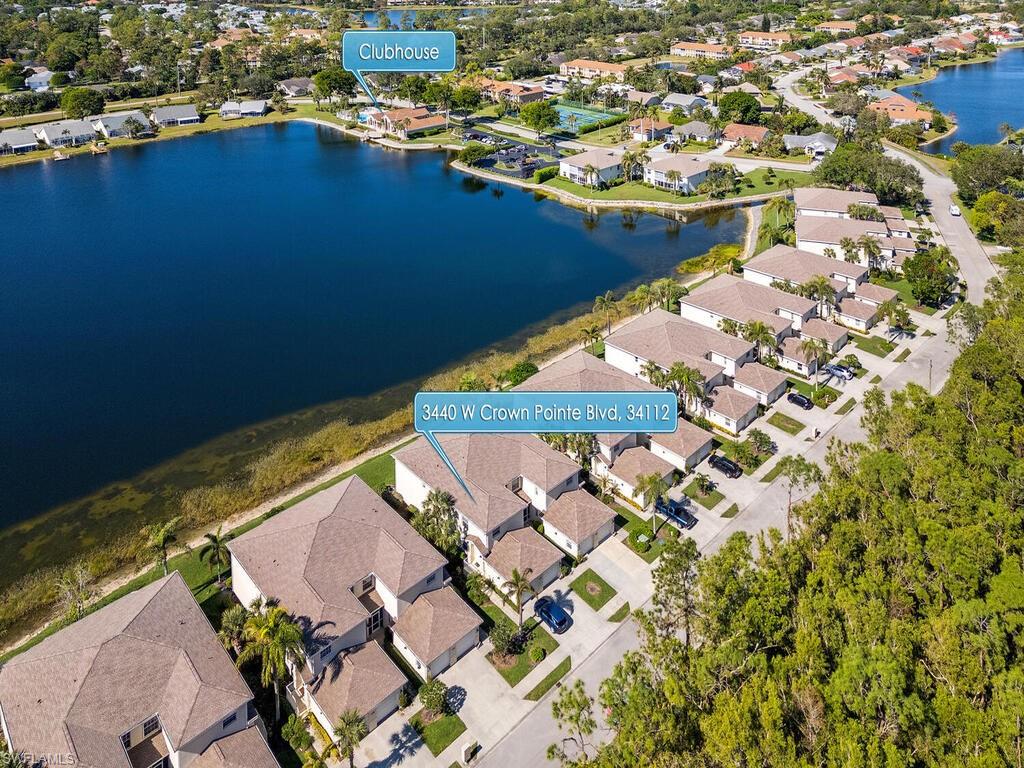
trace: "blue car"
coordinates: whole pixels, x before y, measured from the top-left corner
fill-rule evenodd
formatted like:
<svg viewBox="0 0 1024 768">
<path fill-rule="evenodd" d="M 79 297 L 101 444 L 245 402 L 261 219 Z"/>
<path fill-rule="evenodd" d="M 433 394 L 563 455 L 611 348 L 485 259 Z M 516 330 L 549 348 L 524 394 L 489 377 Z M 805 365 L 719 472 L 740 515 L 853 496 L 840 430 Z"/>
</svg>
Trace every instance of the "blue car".
<svg viewBox="0 0 1024 768">
<path fill-rule="evenodd" d="M 560 634 L 566 631 L 572 625 L 572 620 L 568 613 L 559 606 L 550 597 L 542 597 L 536 601 L 534 608 L 535 615 L 555 634 Z"/>
<path fill-rule="evenodd" d="M 681 527 L 688 530 L 693 528 L 697 524 L 698 520 L 688 509 L 685 503 L 680 501 L 659 499 L 655 505 L 656 512 L 670 519 L 676 523 Z"/>
</svg>

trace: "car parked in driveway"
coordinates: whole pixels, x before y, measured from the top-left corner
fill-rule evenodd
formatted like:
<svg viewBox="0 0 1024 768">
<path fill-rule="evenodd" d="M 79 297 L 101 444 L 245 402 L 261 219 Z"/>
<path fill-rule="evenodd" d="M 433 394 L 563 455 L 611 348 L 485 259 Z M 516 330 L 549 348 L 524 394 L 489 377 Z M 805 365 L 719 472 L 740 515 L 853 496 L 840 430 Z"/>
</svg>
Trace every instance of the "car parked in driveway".
<svg viewBox="0 0 1024 768">
<path fill-rule="evenodd" d="M 798 392 L 790 392 L 787 396 L 787 400 L 791 403 L 805 410 L 810 410 L 814 407 L 811 399 Z"/>
<path fill-rule="evenodd" d="M 824 367 L 824 371 L 834 377 L 848 382 L 854 378 L 853 372 L 848 368 L 839 364 L 831 364 Z"/>
<path fill-rule="evenodd" d="M 655 505 L 656 512 L 670 519 L 676 523 L 681 527 L 688 530 L 693 528 L 697 524 L 698 520 L 688 509 L 684 501 L 678 501 L 670 499 L 665 500 L 659 498 Z"/>
<path fill-rule="evenodd" d="M 555 601 L 548 597 L 541 597 L 536 602 L 534 608 L 534 612 L 538 619 L 544 623 L 553 633 L 560 634 L 566 631 L 572 624 L 572 620 L 568 613 L 558 605 Z"/>
<path fill-rule="evenodd" d="M 715 454 L 708 458 L 708 462 L 710 466 L 726 475 L 728 477 L 733 479 L 741 477 L 743 473 L 741 467 L 731 460 L 723 456 Z"/>
</svg>

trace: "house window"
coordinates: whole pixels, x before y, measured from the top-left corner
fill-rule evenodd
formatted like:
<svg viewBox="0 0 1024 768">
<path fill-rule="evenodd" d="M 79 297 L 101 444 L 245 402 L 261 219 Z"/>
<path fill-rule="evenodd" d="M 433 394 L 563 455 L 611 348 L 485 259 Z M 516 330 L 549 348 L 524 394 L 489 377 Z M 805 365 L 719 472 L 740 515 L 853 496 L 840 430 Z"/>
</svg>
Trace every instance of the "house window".
<svg viewBox="0 0 1024 768">
<path fill-rule="evenodd" d="M 372 589 L 374 585 L 374 577 L 371 575 L 363 579 L 362 584 L 362 589 L 364 592 Z"/>
<path fill-rule="evenodd" d="M 232 714 L 222 721 L 222 729 L 226 729 L 236 722 L 237 718 L 237 712 Z"/>
<path fill-rule="evenodd" d="M 131 748 L 131 737 L 130 732 L 122 735 L 121 740 L 123 746 L 126 751 Z"/>
<path fill-rule="evenodd" d="M 160 730 L 159 720 L 157 716 L 153 716 L 146 721 L 143 726 L 144 736 L 148 737 Z"/>
</svg>

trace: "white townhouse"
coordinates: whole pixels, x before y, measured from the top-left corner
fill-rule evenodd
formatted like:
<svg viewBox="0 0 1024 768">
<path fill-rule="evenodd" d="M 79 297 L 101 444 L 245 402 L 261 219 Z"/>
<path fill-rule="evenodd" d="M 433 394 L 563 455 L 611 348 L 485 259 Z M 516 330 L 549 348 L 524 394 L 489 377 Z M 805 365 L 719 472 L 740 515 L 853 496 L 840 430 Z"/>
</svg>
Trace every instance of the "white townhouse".
<svg viewBox="0 0 1024 768">
<path fill-rule="evenodd" d="M 863 237 L 869 237 L 877 242 L 880 250 L 880 256 L 870 264 L 861 247 L 856 250 L 857 263 L 870 267 L 899 269 L 906 259 L 916 253 L 916 244 L 911 237 L 893 236 L 886 221 L 805 215 L 798 213 L 795 220 L 796 246 L 803 250 L 823 255 L 828 251 L 845 258 L 843 243 L 849 241 L 857 242 Z"/>
<path fill-rule="evenodd" d="M 853 205 L 865 205 L 878 208 L 879 202 L 876 195 L 870 192 L 862 191 L 853 191 L 814 187 L 801 187 L 793 191 L 796 215 L 850 219 L 849 208 Z"/>
<path fill-rule="evenodd" d="M 542 517 L 562 494 L 579 488 L 581 466 L 532 435 L 494 434 L 438 434 L 439 442 L 473 494 L 467 494 L 429 443 L 421 438 L 395 453 L 396 491 L 407 504 L 421 508 L 431 490 L 444 490 L 453 497 L 467 552 L 467 563 L 496 582 L 502 589 L 514 570 L 524 573 L 529 567 L 534 588 L 540 591 L 558 577 L 562 552 L 528 524 Z"/>
<path fill-rule="evenodd" d="M 575 183 L 586 186 L 597 186 L 603 183 L 608 183 L 622 175 L 621 161 L 624 153 L 621 149 L 603 148 L 595 148 L 578 154 L 563 158 L 559 161 L 559 175 Z"/>
<path fill-rule="evenodd" d="M 0 131 L 0 155 L 11 154 L 20 154 L 39 149 L 39 140 L 34 132 L 29 129 L 14 128 Z"/>
<path fill-rule="evenodd" d="M 253 696 L 180 574 L 176 571 L 95 611 L 6 662 L 0 670 L 0 723 L 7 746 L 32 758 L 32 766 L 64 765 L 82 768 L 213 768 L 244 765 L 248 768 L 280 768 L 267 744 L 265 727 L 253 703 Z"/>
<path fill-rule="evenodd" d="M 201 119 L 194 105 L 190 104 L 156 107 L 151 112 L 152 122 L 162 127 L 178 126 L 199 123 Z"/>
<path fill-rule="evenodd" d="M 710 169 L 710 162 L 700 157 L 680 153 L 655 160 L 644 166 L 643 173 L 644 182 L 655 187 L 681 193 L 690 194 L 696 193 L 698 185 L 705 180 Z"/>
<path fill-rule="evenodd" d="M 76 146 L 89 143 L 96 139 L 96 131 L 90 123 L 82 120 L 63 120 L 32 127 L 37 139 L 52 148 L 71 146 Z"/>
<path fill-rule="evenodd" d="M 445 559 L 394 510 L 358 477 L 351 477 L 296 504 L 230 542 L 232 589 L 242 604 L 274 599 L 296 616 L 306 631 L 306 660 L 301 667 L 293 666 L 287 695 L 300 714 L 311 712 L 329 733 L 343 711 L 356 709 L 371 730 L 398 708 L 399 694 L 408 681 L 377 641 L 381 631 L 392 625 L 396 644 L 424 677 L 440 672 L 478 641 L 479 618 L 466 604 L 444 599 L 444 611 L 460 615 L 460 623 L 412 628 L 408 620 L 401 625 L 410 637 L 403 637 L 395 623 L 427 595 L 448 587 Z M 452 637 L 450 628 L 456 625 L 465 630 L 459 637 Z"/>
<path fill-rule="evenodd" d="M 152 123 L 140 109 L 92 116 L 85 118 L 96 131 L 108 139 L 129 136 L 129 131 L 125 124 L 132 119 L 141 126 L 140 135 L 152 133 Z"/>
<path fill-rule="evenodd" d="M 248 100 L 246 101 L 228 101 L 223 103 L 219 110 L 220 117 L 225 120 L 265 116 L 269 109 L 267 100 Z"/>
<path fill-rule="evenodd" d="M 816 304 L 812 300 L 726 274 L 721 274 L 704 284 L 698 290 L 680 299 L 680 316 L 709 328 L 719 329 L 723 320 L 731 320 L 743 325 L 756 321 L 762 322 L 773 330 L 778 340 L 799 331 L 802 323 L 816 315 Z"/>
</svg>

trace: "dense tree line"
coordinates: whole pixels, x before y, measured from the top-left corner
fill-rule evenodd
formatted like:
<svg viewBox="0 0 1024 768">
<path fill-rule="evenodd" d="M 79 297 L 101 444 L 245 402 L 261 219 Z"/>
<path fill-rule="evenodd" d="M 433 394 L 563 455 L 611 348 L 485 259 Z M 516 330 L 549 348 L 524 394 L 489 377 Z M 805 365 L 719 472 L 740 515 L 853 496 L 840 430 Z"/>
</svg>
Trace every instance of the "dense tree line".
<svg viewBox="0 0 1024 768">
<path fill-rule="evenodd" d="M 796 509 L 791 539 L 774 530 L 755 540 L 735 533 L 718 553 L 703 560 L 692 543 L 672 544 L 656 567 L 653 607 L 638 614 L 643 647 L 627 654 L 592 698 L 581 686 L 567 687 L 553 705 L 565 737 L 550 754 L 573 766 L 778 766 L 1021 766 L 1024 759 L 1024 662 L 1021 645 L 1024 609 L 1024 251 L 1003 257 L 1004 276 L 994 282 L 984 306 L 962 305 L 950 324 L 950 337 L 963 346 L 946 385 L 937 396 L 915 383 L 887 398 L 876 388 L 865 398 L 864 444 L 833 444 L 827 459 L 828 472 L 816 494 Z M 600 746 L 594 707 L 602 706 L 612 739 Z"/>
</svg>

